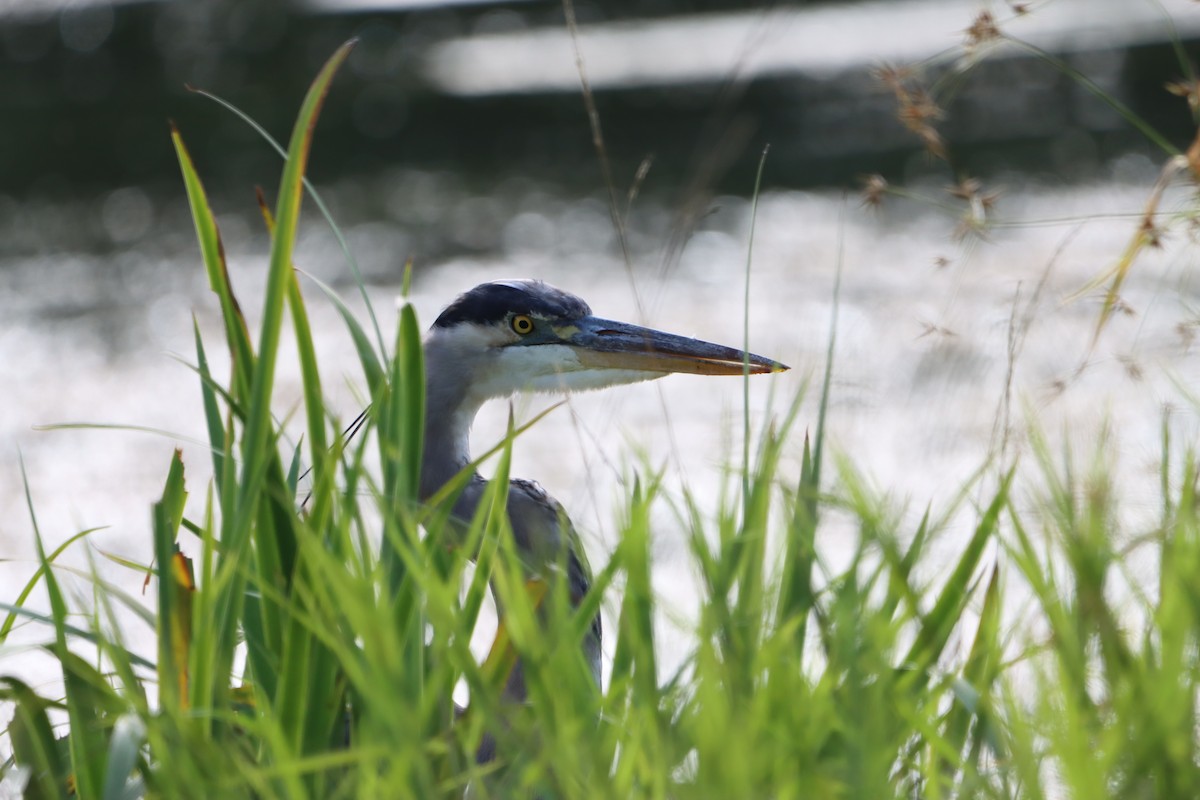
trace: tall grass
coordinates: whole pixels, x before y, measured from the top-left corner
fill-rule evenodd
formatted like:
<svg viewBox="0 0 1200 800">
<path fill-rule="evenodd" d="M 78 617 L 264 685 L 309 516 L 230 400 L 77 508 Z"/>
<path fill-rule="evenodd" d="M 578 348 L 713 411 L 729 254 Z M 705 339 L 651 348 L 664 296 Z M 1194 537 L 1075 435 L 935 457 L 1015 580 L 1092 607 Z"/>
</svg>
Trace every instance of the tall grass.
<svg viewBox="0 0 1200 800">
<path fill-rule="evenodd" d="M 345 312 L 371 401 L 366 435 L 353 438 L 325 407 L 304 298 L 291 265 L 306 160 L 322 99 L 350 49 L 344 45 L 318 75 L 298 115 L 273 213 L 265 213 L 273 244 L 260 327 L 252 336 L 229 278 L 213 213 L 179 131 L 172 131 L 209 281 L 220 305 L 231 374 L 215 377 L 197 330 L 195 364 L 213 461 L 199 516 L 185 516 L 189 487 L 180 454 L 173 455 L 153 515 L 154 614 L 113 585 L 100 585 L 85 628 L 76 627 L 49 553 L 15 604 L 6 604 L 0 645 L 18 619 L 46 630 L 46 648 L 63 671 L 63 695 L 46 698 L 15 677 L 0 678 L 0 691 L 13 708 L 5 779 L 31 797 L 552 797 L 579 798 L 1190 797 L 1200 795 L 1196 702 L 1200 676 L 1200 544 L 1194 455 L 1177 465 L 1164 435 L 1161 516 L 1150 530 L 1128 531 L 1103 450 L 1083 473 L 1041 449 L 1031 465 L 1043 494 L 1033 505 L 1013 501 L 1017 468 L 981 474 L 951 503 L 909 526 L 845 464 L 825 464 L 823 416 L 810 439 L 796 428 L 801 398 L 752 436 L 752 448 L 714 515 L 686 491 L 668 496 L 657 473 L 641 474 L 619 515 L 619 541 L 579 609 L 554 585 L 538 610 L 526 589 L 504 510 L 509 453 L 521 430 L 513 427 L 497 451 L 495 488 L 465 532 L 448 525 L 448 491 L 426 504 L 416 502 L 424 394 L 420 328 L 412 307 L 402 308 L 389 355 Z M 677 671 L 664 672 L 653 611 L 651 512 L 664 504 L 676 511 L 700 582 L 693 644 Z M 282 335 L 296 336 L 304 390 L 305 443 L 288 452 L 270 403 Z M 617 603 L 610 678 L 599 697 L 577 651 L 605 595 Z M 477 663 L 468 645 L 490 584 L 504 610 L 511 649 Z M 1123 555 L 1116 543 L 1136 538 L 1157 564 L 1157 583 L 1128 598 L 1117 593 Z M 159 636 L 153 663 L 129 651 L 115 622 L 119 609 L 152 619 Z M 853 521 L 857 534 L 844 567 L 823 560 L 816 537 L 831 514 Z M 933 547 L 954 514 L 972 516 L 974 525 L 953 562 L 930 580 Z M 514 653 L 524 660 L 530 702 L 514 710 L 499 699 Z M 506 739 L 502 759 L 478 766 L 472 755 L 488 731 Z M 51 615 L 40 617 L 22 604 L 37 586 L 50 597 Z M 470 690 L 470 709 L 460 716 L 450 697 L 460 683 Z M 86 661 L 71 648 L 76 641 L 93 643 L 100 658 Z M 799 453 L 801 475 L 788 480 L 780 462 Z M 195 560 L 180 553 L 179 538 L 199 540 Z M 1015 623 L 1004 613 L 1018 604 L 1030 610 Z M 297 489 L 304 466 L 311 470 L 306 492 Z"/>
</svg>

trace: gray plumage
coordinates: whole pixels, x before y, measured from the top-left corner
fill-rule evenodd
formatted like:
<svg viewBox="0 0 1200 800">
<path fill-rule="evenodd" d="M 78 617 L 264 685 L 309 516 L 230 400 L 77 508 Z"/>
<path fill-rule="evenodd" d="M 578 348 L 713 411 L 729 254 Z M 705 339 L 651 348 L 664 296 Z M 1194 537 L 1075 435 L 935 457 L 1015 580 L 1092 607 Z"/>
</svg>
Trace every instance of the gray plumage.
<svg viewBox="0 0 1200 800">
<path fill-rule="evenodd" d="M 579 298 L 538 281 L 506 281 L 481 285 L 458 297 L 438 317 L 424 341 L 426 376 L 426 418 L 420 496 L 427 501 L 470 464 L 469 430 L 484 401 L 522 391 L 575 391 L 652 379 L 676 372 L 713 375 L 778 372 L 788 368 L 777 362 L 736 349 L 593 316 L 587 304 Z M 553 581 L 566 575 L 571 602 L 577 607 L 591 587 L 592 577 L 581 544 L 563 509 L 535 483 L 514 479 L 508 489 L 507 510 L 518 552 L 531 576 Z M 452 513 L 459 521 L 472 519 L 488 483 L 476 473 L 457 497 Z M 597 615 L 583 645 L 583 654 L 599 690 L 600 684 L 602 629 Z M 518 662 L 508 679 L 504 697 L 517 702 L 527 699 L 523 665 Z M 488 736 L 476 757 L 486 761 L 494 755 L 495 739 Z"/>
<path fill-rule="evenodd" d="M 420 497 L 426 501 L 470 464 L 469 431 L 477 411 L 492 395 L 475 391 L 485 374 L 495 370 L 498 346 L 484 343 L 487 329 L 505 325 L 506 317 L 522 312 L 549 321 L 568 322 L 591 314 L 584 301 L 540 282 L 517 281 L 483 285 L 461 296 L 438 317 L 425 342 L 426 378 L 426 417 Z M 592 578 L 584 552 L 564 510 L 535 482 L 517 479 L 510 482 L 506 506 L 517 550 L 530 572 L 530 576 L 548 578 L 561 559 L 565 559 L 571 600 L 576 606 L 588 592 Z M 455 501 L 452 515 L 460 521 L 471 520 L 484 494 L 488 482 L 476 473 Z M 584 644 L 584 656 L 598 688 L 600 684 L 602 629 L 598 614 Z M 526 699 L 523 665 L 518 660 L 506 685 L 505 698 L 518 702 Z M 467 327 L 479 329 L 463 334 Z"/>
</svg>

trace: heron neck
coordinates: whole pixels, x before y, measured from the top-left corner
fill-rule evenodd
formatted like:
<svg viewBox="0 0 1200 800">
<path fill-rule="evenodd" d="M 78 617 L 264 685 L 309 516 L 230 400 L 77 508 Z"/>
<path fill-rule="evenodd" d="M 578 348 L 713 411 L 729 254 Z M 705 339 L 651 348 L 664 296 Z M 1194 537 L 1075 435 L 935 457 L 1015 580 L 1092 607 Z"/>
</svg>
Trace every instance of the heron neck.
<svg viewBox="0 0 1200 800">
<path fill-rule="evenodd" d="M 420 488 L 420 498 L 426 501 L 470 464 L 469 435 L 471 426 L 481 404 L 468 396 L 462 381 L 446 381 L 441 373 L 432 370 L 427 373 L 423 455 Z M 429 350 L 427 345 L 427 364 L 431 362 Z"/>
</svg>

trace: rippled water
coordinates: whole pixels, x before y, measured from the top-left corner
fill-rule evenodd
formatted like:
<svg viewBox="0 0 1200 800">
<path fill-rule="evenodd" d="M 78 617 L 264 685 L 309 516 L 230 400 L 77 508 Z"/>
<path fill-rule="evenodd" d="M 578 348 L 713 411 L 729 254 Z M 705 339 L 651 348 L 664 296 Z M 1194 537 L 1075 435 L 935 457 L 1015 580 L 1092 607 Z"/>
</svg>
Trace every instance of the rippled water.
<svg viewBox="0 0 1200 800">
<path fill-rule="evenodd" d="M 1197 392 L 1200 352 L 1192 343 L 1200 320 L 1197 249 L 1179 221 L 1160 247 L 1138 257 L 1122 295 L 1126 306 L 1088 355 L 1099 299 L 1066 299 L 1116 260 L 1130 240 L 1153 179 L 1153 165 L 1135 161 L 1104 183 L 1071 187 L 1022 187 L 1015 179 L 996 204 L 987 238 L 957 238 L 960 218 L 917 203 L 892 200 L 876 211 L 835 193 L 778 193 L 761 198 L 755 232 L 748 321 L 750 349 L 791 364 L 791 373 L 752 380 L 749 406 L 757 425 L 823 370 L 839 264 L 842 280 L 829 434 L 832 445 L 900 506 L 944 505 L 989 457 L 1005 460 L 1026 452 L 1030 423 L 1086 453 L 1107 429 L 1131 517 L 1153 513 L 1164 408 L 1179 442 L 1197 442 L 1197 408 L 1178 387 Z M 10 245 L 0 265 L 0 549 L 15 562 L 0 564 L 5 598 L 32 573 L 33 536 L 24 498 L 19 451 L 42 533 L 49 547 L 86 528 L 108 526 L 90 537 L 95 550 L 146 562 L 150 556 L 150 504 L 160 491 L 173 447 L 184 449 L 193 514 L 200 509 L 209 469 L 197 379 L 179 360 L 193 361 L 192 314 L 196 316 L 221 375 L 215 298 L 208 292 L 183 202 L 154 202 L 138 190 L 122 190 L 90 203 L 25 208 L 0 201 L 0 232 Z M 329 188 L 389 340 L 401 266 L 410 253 L 416 260 L 413 301 L 427 323 L 458 291 L 498 277 L 539 277 L 584 296 L 598 313 L 731 344 L 741 343 L 750 204 L 739 198 L 719 198 L 681 247 L 670 246 L 678 227 L 670 210 L 647 201 L 631 212 L 632 271 L 621 260 L 604 201 L 514 183 L 492 197 L 465 196 L 428 177 L 376 206 L 355 205 L 353 192 Z M 623 481 L 639 463 L 664 468 L 669 481 L 715 497 L 725 463 L 740 454 L 741 381 L 676 375 L 658 382 L 577 396 L 524 437 L 516 450 L 513 474 L 537 479 L 568 508 L 597 558 L 613 547 L 613 517 Z M 327 300 L 306 284 L 330 408 L 348 420 L 360 410 L 363 383 L 349 338 Z M 247 217 L 222 217 L 231 269 L 245 307 L 254 315 L 266 268 L 266 240 Z M 687 608 L 695 587 L 675 523 L 665 508 L 659 519 L 656 576 L 668 617 Z M 297 265 L 337 285 L 353 309 L 363 310 L 335 241 L 309 205 Z M 478 450 L 501 436 L 508 405 L 496 401 L 482 414 L 473 437 Z M 301 396 L 294 359 L 283 358 L 275 408 L 283 416 Z M 68 422 L 134 425 L 169 432 L 34 430 L 34 426 Z M 805 430 L 815 425 L 816 391 L 811 391 L 786 457 L 795 471 Z M 835 561 L 851 531 L 835 521 L 820 534 L 822 552 Z M 142 578 L 97 557 L 96 568 L 130 592 L 139 592 Z M 518 416 L 528 417 L 551 401 L 515 400 Z M 63 562 L 87 569 L 86 551 L 76 546 Z M 938 186 L 915 187 L 940 201 L 955 202 Z M 1169 194 L 1163 209 L 1184 209 L 1188 196 Z M 149 651 L 149 635 L 130 626 L 136 642 Z M 956 547 L 953 535 L 941 545 L 947 558 Z"/>
</svg>

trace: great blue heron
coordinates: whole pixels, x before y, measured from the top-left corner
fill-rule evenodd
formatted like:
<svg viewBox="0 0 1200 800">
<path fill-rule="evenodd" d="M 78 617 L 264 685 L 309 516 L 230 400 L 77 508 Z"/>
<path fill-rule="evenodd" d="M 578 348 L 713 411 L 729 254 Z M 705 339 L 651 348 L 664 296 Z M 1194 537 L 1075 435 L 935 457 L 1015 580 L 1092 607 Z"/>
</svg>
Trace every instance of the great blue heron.
<svg viewBox="0 0 1200 800">
<path fill-rule="evenodd" d="M 539 281 L 519 280 L 485 283 L 461 295 L 440 314 L 424 342 L 426 374 L 426 417 L 420 495 L 425 502 L 470 464 L 468 441 L 471 424 L 484 401 L 524 391 L 567 391 L 591 389 L 658 378 L 671 373 L 722 375 L 760 374 L 787 370 L 782 363 L 728 347 L 594 316 L 584 300 Z M 589 590 L 592 578 L 583 550 L 561 507 L 534 483 L 515 479 L 509 486 L 507 508 L 516 547 L 529 576 L 552 581 L 560 558 L 565 558 L 570 601 L 577 605 Z M 471 520 L 488 483 L 476 473 L 455 501 L 453 515 L 462 520 Z M 584 655 L 598 687 L 600 682 L 602 628 L 598 615 L 584 643 Z M 522 702 L 526 696 L 523 668 L 518 661 L 506 682 L 505 698 Z M 494 740 L 487 736 L 476 757 L 487 761 L 493 754 Z"/>
</svg>

